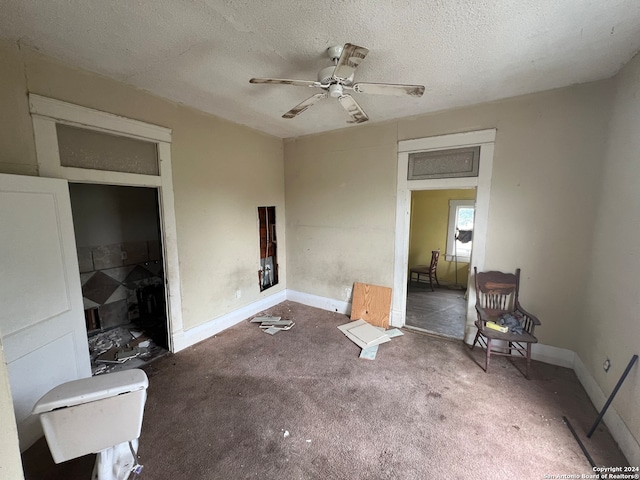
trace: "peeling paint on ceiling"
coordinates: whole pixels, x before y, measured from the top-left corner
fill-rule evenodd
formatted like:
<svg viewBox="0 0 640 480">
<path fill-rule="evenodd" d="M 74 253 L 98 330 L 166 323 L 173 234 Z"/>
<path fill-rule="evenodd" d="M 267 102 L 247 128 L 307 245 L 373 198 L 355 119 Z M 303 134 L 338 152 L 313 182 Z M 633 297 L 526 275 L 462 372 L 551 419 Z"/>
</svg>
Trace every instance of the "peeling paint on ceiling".
<svg viewBox="0 0 640 480">
<path fill-rule="evenodd" d="M 349 42 L 369 48 L 369 54 L 356 71 L 355 81 L 426 85 L 423 97 L 392 97 L 352 93 L 373 123 L 510 97 L 611 77 L 640 49 L 640 0 L 391 0 L 385 3 L 372 0 L 327 0 L 320 2 L 225 0 L 173 0 L 110 2 L 99 0 L 4 0 L 0 20 L 0 37 L 28 45 L 73 66 L 83 68 L 260 131 L 285 138 L 347 127 L 348 116 L 334 98 L 325 99 L 291 120 L 280 116 L 319 90 L 293 86 L 248 84 L 251 77 L 267 77 L 316 80 L 319 69 L 331 65 L 325 49 Z"/>
</svg>

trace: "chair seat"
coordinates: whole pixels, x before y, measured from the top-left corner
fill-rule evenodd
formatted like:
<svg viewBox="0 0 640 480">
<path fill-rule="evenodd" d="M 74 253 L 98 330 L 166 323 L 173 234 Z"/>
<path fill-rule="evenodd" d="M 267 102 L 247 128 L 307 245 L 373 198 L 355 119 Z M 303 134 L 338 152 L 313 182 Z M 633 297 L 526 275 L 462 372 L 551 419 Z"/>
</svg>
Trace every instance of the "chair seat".
<svg viewBox="0 0 640 480">
<path fill-rule="evenodd" d="M 429 279 L 429 283 L 432 291 L 434 291 L 434 279 L 436 285 L 440 287 L 439 281 L 438 281 L 436 269 L 437 269 L 437 264 L 440 252 L 439 250 L 433 250 L 430 265 L 417 265 L 410 268 L 410 272 L 409 281 L 413 281 L 413 276 L 416 275 L 417 277 L 417 282 L 421 281 L 420 279 L 421 275 L 426 275 Z"/>
<path fill-rule="evenodd" d="M 481 331 L 482 335 L 493 340 L 501 340 L 511 342 L 516 342 L 537 343 L 538 341 L 536 337 L 530 334 L 525 331 L 520 334 L 505 332 L 507 333 L 503 333 L 499 331 L 484 327 L 483 322 L 479 321 L 476 321 L 475 324 L 477 328 Z M 496 322 L 497 318 L 491 320 Z"/>
<path fill-rule="evenodd" d="M 426 265 L 418 265 L 413 267 L 409 270 L 413 273 L 421 273 L 428 274 L 430 270 L 430 266 Z"/>
</svg>

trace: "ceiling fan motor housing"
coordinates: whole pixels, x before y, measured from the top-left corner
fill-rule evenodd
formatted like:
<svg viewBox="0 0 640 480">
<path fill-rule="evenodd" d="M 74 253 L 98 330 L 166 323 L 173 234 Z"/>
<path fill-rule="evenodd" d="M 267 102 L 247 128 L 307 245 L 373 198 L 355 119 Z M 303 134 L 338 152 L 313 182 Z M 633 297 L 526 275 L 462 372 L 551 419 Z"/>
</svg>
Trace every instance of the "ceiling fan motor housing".
<svg viewBox="0 0 640 480">
<path fill-rule="evenodd" d="M 332 76 L 335 69 L 335 66 L 331 66 L 323 68 L 319 71 L 318 76 L 318 80 L 322 85 L 326 85 L 330 84 L 333 80 L 332 81 Z"/>
<path fill-rule="evenodd" d="M 324 68 L 319 71 L 318 76 L 318 81 L 324 86 L 329 85 L 337 82 L 333 78 L 333 74 L 335 70 L 335 66 L 330 66 Z M 340 83 L 347 85 L 352 85 L 354 75 L 349 76 L 351 77 Z"/>
<path fill-rule="evenodd" d="M 337 98 L 342 96 L 343 94 L 343 86 L 337 83 L 334 83 L 329 86 L 329 95 L 332 97 Z"/>
</svg>

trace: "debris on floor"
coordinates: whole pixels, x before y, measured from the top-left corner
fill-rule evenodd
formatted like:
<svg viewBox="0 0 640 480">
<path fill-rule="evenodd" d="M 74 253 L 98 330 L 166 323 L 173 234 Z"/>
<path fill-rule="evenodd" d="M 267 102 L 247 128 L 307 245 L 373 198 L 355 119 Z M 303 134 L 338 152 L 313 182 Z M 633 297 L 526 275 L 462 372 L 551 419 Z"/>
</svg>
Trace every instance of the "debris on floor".
<svg viewBox="0 0 640 480">
<path fill-rule="evenodd" d="M 259 316 L 261 317 L 256 317 L 251 320 L 250 323 L 260 323 L 260 328 L 266 333 L 271 335 L 275 335 L 275 334 L 285 330 L 289 330 L 296 324 L 290 320 L 281 320 L 281 317 L 269 316 Z"/>
<path fill-rule="evenodd" d="M 88 340 L 92 367 L 92 375 L 107 373 L 125 368 L 137 368 L 165 350 L 159 347 L 141 331 L 120 326 L 112 329 L 98 332 L 90 336 Z M 126 363 L 125 367 L 121 366 Z"/>
<path fill-rule="evenodd" d="M 371 360 L 375 359 L 377 354 L 379 345 L 388 342 L 394 337 L 404 335 L 398 328 L 386 330 L 384 328 L 375 326 L 362 319 L 354 321 L 343 325 L 338 326 L 345 336 L 361 348 L 360 358 Z"/>
</svg>

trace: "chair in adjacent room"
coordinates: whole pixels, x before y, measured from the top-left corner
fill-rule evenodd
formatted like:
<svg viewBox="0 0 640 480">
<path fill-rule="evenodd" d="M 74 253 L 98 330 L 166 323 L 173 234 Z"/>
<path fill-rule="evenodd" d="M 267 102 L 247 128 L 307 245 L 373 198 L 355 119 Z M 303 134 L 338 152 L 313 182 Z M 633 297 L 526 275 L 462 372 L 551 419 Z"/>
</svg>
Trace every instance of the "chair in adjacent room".
<svg viewBox="0 0 640 480">
<path fill-rule="evenodd" d="M 420 275 L 426 275 L 429 279 L 430 286 L 432 291 L 434 291 L 434 279 L 437 286 L 440 287 L 439 282 L 437 276 L 437 266 L 440 253 L 440 250 L 433 250 L 432 253 L 430 265 L 419 265 L 415 266 L 410 269 L 410 281 L 414 281 L 413 280 L 414 273 L 416 276 L 416 281 L 420 282 Z"/>
<path fill-rule="evenodd" d="M 538 341 L 534 334 L 535 327 L 541 324 L 537 317 L 523 309 L 519 302 L 519 291 L 520 269 L 516 269 L 515 274 L 496 271 L 480 272 L 474 266 L 474 273 L 476 293 L 476 304 L 477 320 L 475 324 L 478 330 L 471 349 L 478 343 L 482 346 L 486 353 L 485 364 L 485 371 L 488 371 L 491 354 L 510 356 L 514 352 L 526 358 L 526 371 L 525 376 L 529 378 L 531 358 L 531 346 Z M 504 332 L 494 329 L 496 325 L 503 328 L 508 326 L 508 331 Z"/>
</svg>

